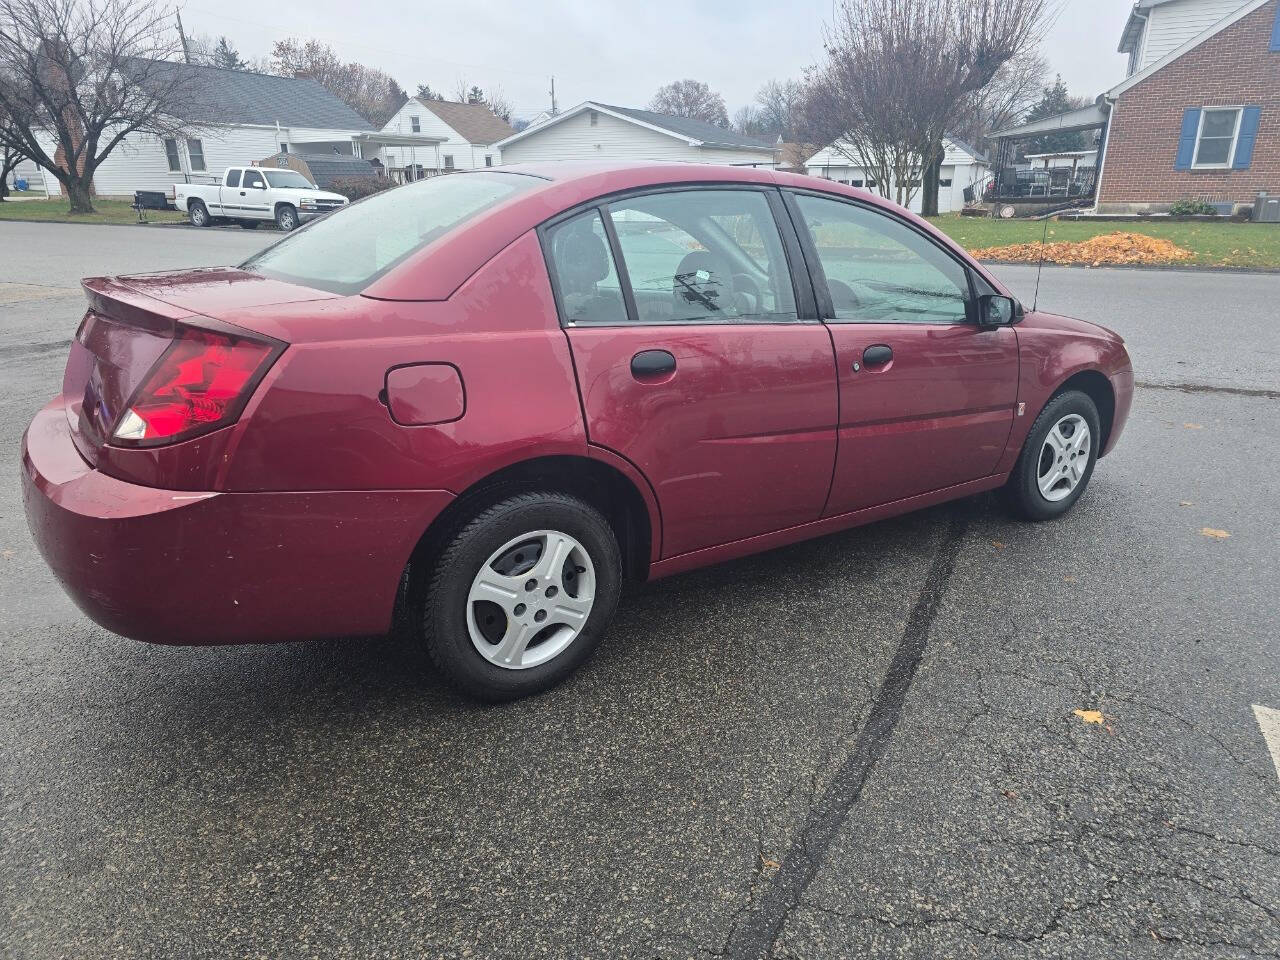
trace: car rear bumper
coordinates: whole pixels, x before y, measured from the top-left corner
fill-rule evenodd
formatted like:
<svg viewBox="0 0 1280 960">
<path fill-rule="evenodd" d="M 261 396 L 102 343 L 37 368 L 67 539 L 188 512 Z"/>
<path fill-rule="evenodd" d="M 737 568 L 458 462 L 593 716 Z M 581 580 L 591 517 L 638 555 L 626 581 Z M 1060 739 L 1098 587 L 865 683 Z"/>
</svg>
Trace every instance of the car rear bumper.
<svg viewBox="0 0 1280 960">
<path fill-rule="evenodd" d="M 75 603 L 97 623 L 124 636 L 148 642 L 174 644 L 266 642 L 385 632 L 390 627 L 401 574 L 423 531 L 454 497 L 447 491 L 326 491 L 235 493 L 172 491 L 127 483 L 91 468 L 75 449 L 61 399 L 40 411 L 23 438 L 22 469 L 24 505 L 30 530 L 44 558 Z"/>
</svg>

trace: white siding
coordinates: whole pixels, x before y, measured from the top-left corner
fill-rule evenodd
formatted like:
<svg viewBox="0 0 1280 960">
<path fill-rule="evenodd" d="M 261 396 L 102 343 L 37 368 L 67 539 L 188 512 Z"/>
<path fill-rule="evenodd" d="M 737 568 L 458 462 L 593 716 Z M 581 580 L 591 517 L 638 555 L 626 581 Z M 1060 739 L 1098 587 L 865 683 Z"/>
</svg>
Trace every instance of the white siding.
<svg viewBox="0 0 1280 960">
<path fill-rule="evenodd" d="M 951 180 L 950 186 L 939 185 L 939 213 L 958 212 L 964 205 L 964 187 L 981 182 L 988 174 L 988 165 L 974 161 L 966 155 L 967 163 L 944 163 L 941 169 L 940 180 Z M 807 173 L 812 176 L 847 183 L 853 180 L 860 180 L 865 185 L 868 178 L 864 170 L 845 159 L 834 157 L 830 159 L 841 161 L 826 165 L 811 163 L 806 166 Z M 918 215 L 921 211 L 922 189 L 917 188 L 909 204 L 909 209 Z M 893 200 L 895 192 L 890 183 L 889 198 Z M 866 188 L 871 192 L 879 195 L 879 188 Z"/>
<path fill-rule="evenodd" d="M 411 99 L 382 127 L 382 132 L 410 135 L 416 132 L 424 135 L 446 138 L 438 147 L 386 147 L 383 151 L 389 166 L 400 168 L 414 162 L 426 167 L 435 168 L 439 156 L 439 168 L 444 169 L 446 156 L 453 156 L 455 170 L 483 168 L 485 155 L 492 157 L 492 165 L 497 166 L 501 161 L 500 151 L 491 146 L 471 143 L 416 99 Z M 412 130 L 411 117 L 419 118 L 419 131 Z"/>
<path fill-rule="evenodd" d="M 536 131 L 505 147 L 502 158 L 504 163 L 532 162 L 604 158 L 611 160 L 656 160 L 730 164 L 750 164 L 773 165 L 773 150 L 706 149 L 690 145 L 684 140 L 621 120 L 597 110 L 597 126 L 590 125 L 590 110 L 552 124 L 542 124 Z"/>
<path fill-rule="evenodd" d="M 1187 41 L 1198 35 L 1243 5 L 1244 0 L 1174 0 L 1149 9 L 1149 17 L 1141 42 L 1138 69 L 1142 69 L 1159 60 Z"/>
<path fill-rule="evenodd" d="M 205 166 L 203 171 L 193 170 L 186 138 L 178 138 L 181 171 L 170 170 L 162 138 L 147 134 L 129 134 L 96 169 L 94 183 L 97 194 L 106 197 L 132 197 L 135 190 L 168 190 L 174 183 L 183 181 L 210 182 L 219 177 L 228 166 L 253 164 L 277 153 L 281 142 L 289 142 L 294 152 L 307 152 L 306 144 L 293 145 L 293 137 L 345 146 L 350 154 L 351 137 L 360 131 L 299 128 L 283 129 L 241 126 L 208 128 L 197 132 L 203 147 Z M 60 184 L 51 174 L 41 171 L 46 191 L 54 196 L 61 192 Z M 56 147 L 51 135 L 41 135 L 41 144 L 52 158 Z"/>
</svg>

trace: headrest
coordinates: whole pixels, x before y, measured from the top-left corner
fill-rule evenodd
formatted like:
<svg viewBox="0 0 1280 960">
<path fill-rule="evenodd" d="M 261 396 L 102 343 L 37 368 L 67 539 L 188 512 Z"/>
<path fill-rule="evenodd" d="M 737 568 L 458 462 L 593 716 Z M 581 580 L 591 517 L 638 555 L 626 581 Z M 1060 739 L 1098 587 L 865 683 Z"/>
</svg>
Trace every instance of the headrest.
<svg viewBox="0 0 1280 960">
<path fill-rule="evenodd" d="M 582 292 L 609 275 L 609 256 L 604 240 L 591 229 L 590 221 L 584 221 L 557 237 L 555 257 L 561 283 L 569 292 Z"/>
</svg>

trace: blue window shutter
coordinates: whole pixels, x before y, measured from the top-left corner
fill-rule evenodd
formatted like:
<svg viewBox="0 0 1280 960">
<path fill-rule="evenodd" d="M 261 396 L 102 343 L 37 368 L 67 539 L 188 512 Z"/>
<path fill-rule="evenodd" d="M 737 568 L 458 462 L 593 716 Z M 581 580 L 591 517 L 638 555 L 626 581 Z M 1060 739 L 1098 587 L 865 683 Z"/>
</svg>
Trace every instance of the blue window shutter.
<svg viewBox="0 0 1280 960">
<path fill-rule="evenodd" d="M 1184 111 L 1175 164 L 1175 170 L 1188 170 L 1192 165 L 1201 112 L 1199 108 L 1186 108 Z"/>
<path fill-rule="evenodd" d="M 1248 106 L 1243 108 L 1232 167 L 1238 170 L 1249 169 L 1251 162 L 1252 154 L 1259 127 L 1260 115 L 1260 106 Z"/>
<path fill-rule="evenodd" d="M 1280 8 L 1278 8 L 1271 35 L 1269 49 L 1272 53 L 1280 51 Z"/>
</svg>

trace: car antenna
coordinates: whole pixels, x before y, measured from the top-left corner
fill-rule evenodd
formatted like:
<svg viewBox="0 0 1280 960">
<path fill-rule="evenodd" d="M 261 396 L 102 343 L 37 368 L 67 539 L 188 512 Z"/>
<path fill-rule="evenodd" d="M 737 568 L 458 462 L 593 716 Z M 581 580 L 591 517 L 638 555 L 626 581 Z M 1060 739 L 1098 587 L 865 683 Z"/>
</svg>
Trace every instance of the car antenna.
<svg viewBox="0 0 1280 960">
<path fill-rule="evenodd" d="M 1051 217 L 1046 216 L 1040 247 L 1040 254 L 1037 268 L 1037 272 L 1032 311 L 1035 312 L 1038 304 L 1038 294 L 1043 266 L 1046 240 L 1048 227 Z"/>
</svg>

